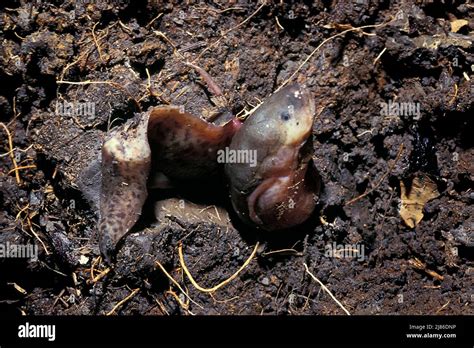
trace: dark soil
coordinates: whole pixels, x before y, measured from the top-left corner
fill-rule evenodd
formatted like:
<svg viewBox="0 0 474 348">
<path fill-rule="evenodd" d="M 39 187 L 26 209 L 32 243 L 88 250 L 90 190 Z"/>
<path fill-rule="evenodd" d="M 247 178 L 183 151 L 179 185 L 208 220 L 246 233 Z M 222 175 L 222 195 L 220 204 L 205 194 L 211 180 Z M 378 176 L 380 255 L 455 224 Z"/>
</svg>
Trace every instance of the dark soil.
<svg viewBox="0 0 474 348">
<path fill-rule="evenodd" d="M 259 3 L 235 0 L 232 4 L 204 2 L 118 1 L 2 1 L 0 5 L 0 120 L 11 131 L 17 166 L 31 166 L 19 170 L 20 183 L 16 180 L 10 155 L 0 157 L 0 243 L 38 244 L 39 260 L 0 259 L 0 311 L 18 314 L 105 314 L 135 289 L 140 289 L 114 312 L 120 314 L 345 314 L 342 310 L 305 271 L 304 262 L 351 314 L 473 314 L 474 281 L 473 100 L 474 91 L 473 6 L 460 1 L 318 1 L 314 5 L 268 2 L 257 11 Z M 163 104 L 184 105 L 190 113 L 207 116 L 229 107 L 234 115 L 257 104 L 281 85 L 322 41 L 349 28 L 387 22 L 384 26 L 349 32 L 326 42 L 298 72 L 296 80 L 307 85 L 316 99 L 318 114 L 313 130 L 314 160 L 322 178 L 323 187 L 317 210 L 308 222 L 288 233 L 260 234 L 239 223 L 228 202 L 224 184 L 216 183 L 210 188 L 182 187 L 169 191 L 154 191 L 135 230 L 122 241 L 110 273 L 92 282 L 91 267 L 97 275 L 108 266 L 98 262 L 97 209 L 81 194 L 89 164 L 96 160 L 106 132 L 152 106 Z M 440 196 L 425 204 L 423 220 L 413 230 L 404 224 L 399 214 L 400 180 L 408 183 L 422 172 L 437 183 Z M 187 266 L 199 285 L 210 288 L 231 276 L 250 255 L 257 241 L 261 243 L 256 256 L 238 277 L 211 295 L 197 290 L 183 273 L 177 250 L 181 241 Z M 227 104 L 214 100 L 197 74 L 182 63 L 192 60 L 212 75 L 225 93 Z M 421 116 L 381 116 L 381 103 L 390 101 L 420 103 Z M 328 257 L 324 252 L 332 243 L 364 246 L 365 256 L 360 262 L 357 258 Z M 66 116 L 56 112 L 56 104 L 66 102 L 95 103 L 94 115 Z M 195 303 L 189 301 L 154 263 L 159 260 Z M 454 34 L 449 23 L 457 19 L 470 21 Z M 1 153 L 9 151 L 6 131 L 0 130 Z M 346 202 L 372 188 L 376 189 L 350 205 Z"/>
</svg>

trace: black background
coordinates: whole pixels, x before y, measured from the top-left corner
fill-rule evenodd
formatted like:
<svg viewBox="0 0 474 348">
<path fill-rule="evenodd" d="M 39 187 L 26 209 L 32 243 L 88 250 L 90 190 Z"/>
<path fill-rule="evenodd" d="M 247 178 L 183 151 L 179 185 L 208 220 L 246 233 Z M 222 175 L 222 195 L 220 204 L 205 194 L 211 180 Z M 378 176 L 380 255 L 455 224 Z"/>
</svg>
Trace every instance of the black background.
<svg viewBox="0 0 474 348">
<path fill-rule="evenodd" d="M 188 317 L 35 317 L 27 317 L 0 318 L 0 343 L 2 348 L 18 344 L 49 345 L 82 344 L 89 346 L 96 344 L 104 345 L 111 344 L 131 344 L 135 346 L 149 343 L 158 345 L 197 344 L 217 344 L 224 345 L 231 344 L 284 344 L 292 347 L 299 344 L 309 344 L 314 347 L 323 344 L 343 344 L 353 346 L 357 344 L 398 344 L 405 343 L 411 346 L 435 346 L 446 345 L 450 347 L 474 347 L 474 316 L 374 316 L 300 317 L 228 317 L 222 316 Z M 54 342 L 48 342 L 46 338 L 18 338 L 18 326 L 26 323 L 35 324 L 56 324 L 56 338 Z M 427 339 L 407 339 L 405 334 L 418 332 L 424 334 L 427 330 L 421 331 L 410 330 L 408 325 L 428 325 L 444 324 L 456 325 L 455 330 L 429 330 L 431 333 L 456 333 L 457 338 Z"/>
</svg>

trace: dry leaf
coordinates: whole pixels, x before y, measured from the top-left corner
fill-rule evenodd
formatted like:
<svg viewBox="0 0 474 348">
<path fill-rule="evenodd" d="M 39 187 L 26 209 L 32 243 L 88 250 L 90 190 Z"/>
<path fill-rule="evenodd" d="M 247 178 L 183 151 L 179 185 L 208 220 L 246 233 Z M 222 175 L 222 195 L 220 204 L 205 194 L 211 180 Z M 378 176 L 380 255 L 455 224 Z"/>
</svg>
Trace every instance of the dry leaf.
<svg viewBox="0 0 474 348">
<path fill-rule="evenodd" d="M 471 47 L 473 41 L 467 36 L 460 35 L 456 36 L 451 36 L 444 34 L 436 34 L 434 35 L 422 35 L 417 37 L 413 39 L 413 41 L 417 47 L 426 48 L 432 50 L 436 50 L 439 46 L 444 45 L 448 45 L 459 46 L 465 48 Z"/>
<path fill-rule="evenodd" d="M 422 174 L 413 179 L 411 189 L 407 192 L 404 182 L 400 181 L 401 195 L 401 201 L 400 214 L 405 224 L 411 228 L 413 228 L 423 219 L 423 209 L 425 204 L 429 201 L 439 196 L 436 184 L 427 176 Z"/>
<path fill-rule="evenodd" d="M 455 20 L 451 22 L 450 21 L 451 27 L 451 32 L 457 33 L 458 32 L 460 28 L 464 27 L 464 26 L 469 24 L 468 20 L 460 19 L 459 20 Z"/>
</svg>

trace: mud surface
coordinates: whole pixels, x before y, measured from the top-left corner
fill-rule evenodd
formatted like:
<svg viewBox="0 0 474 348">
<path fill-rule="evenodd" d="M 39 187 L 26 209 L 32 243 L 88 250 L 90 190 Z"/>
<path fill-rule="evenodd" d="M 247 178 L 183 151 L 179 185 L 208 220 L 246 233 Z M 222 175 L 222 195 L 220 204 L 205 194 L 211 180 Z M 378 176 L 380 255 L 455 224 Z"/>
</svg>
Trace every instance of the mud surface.
<svg viewBox="0 0 474 348">
<path fill-rule="evenodd" d="M 38 260 L 6 258 L 0 260 L 0 307 L 2 312 L 36 314 L 106 314 L 125 299 L 112 313 L 150 315 L 201 314 L 341 314 L 345 313 L 304 269 L 304 262 L 351 314 L 473 314 L 474 276 L 473 139 L 473 6 L 460 1 L 446 1 L 442 4 L 418 1 L 319 1 L 314 5 L 236 1 L 233 5 L 206 2 L 166 3 L 159 1 L 40 1 L 24 2 L 9 0 L 0 3 L 0 119 L 12 135 L 13 149 L 11 153 L 5 128 L 0 133 L 0 213 L 0 243 L 4 245 L 38 245 Z M 386 23 L 375 27 L 349 31 L 322 44 L 295 77 L 313 92 L 318 112 L 313 132 L 314 160 L 323 180 L 322 192 L 314 216 L 305 224 L 287 233 L 261 234 L 242 225 L 232 211 L 223 182 L 213 182 L 211 186 L 191 185 L 165 191 L 154 191 L 136 228 L 123 241 L 109 273 L 99 258 L 96 208 L 80 191 L 91 182 L 86 170 L 94 163 L 107 130 L 120 125 L 151 106 L 165 104 L 183 105 L 189 112 L 206 117 L 228 108 L 235 114 L 252 108 L 281 85 L 323 40 L 354 27 Z M 425 205 L 422 219 L 414 229 L 405 225 L 400 216 L 400 181 L 408 184 L 422 173 L 435 182 L 440 195 Z M 184 273 L 177 251 L 181 244 L 185 264 L 199 286 L 212 287 L 229 278 L 249 257 L 258 241 L 257 254 L 237 277 L 212 294 L 198 290 Z M 183 64 L 189 60 L 205 69 L 223 89 L 226 101 L 213 99 L 196 73 Z M 415 103 L 412 112 L 383 114 L 383 103 Z M 349 251 L 357 247 L 363 255 L 328 254 L 329 247 L 340 245 Z M 157 260 L 180 285 L 173 284 L 157 265 Z M 77 112 L 67 113 L 67 104 L 85 107 Z M 452 28 L 453 21 L 467 20 L 460 28 Z M 16 176 L 10 153 L 19 168 Z"/>
</svg>

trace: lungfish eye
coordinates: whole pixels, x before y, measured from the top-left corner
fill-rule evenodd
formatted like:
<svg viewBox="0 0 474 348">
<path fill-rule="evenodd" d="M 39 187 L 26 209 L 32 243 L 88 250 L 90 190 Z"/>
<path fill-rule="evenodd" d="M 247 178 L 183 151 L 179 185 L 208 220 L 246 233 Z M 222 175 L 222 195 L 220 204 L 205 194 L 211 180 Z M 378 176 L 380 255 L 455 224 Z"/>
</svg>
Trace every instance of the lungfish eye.
<svg viewBox="0 0 474 348">
<path fill-rule="evenodd" d="M 289 113 L 285 111 L 281 113 L 281 119 L 285 121 L 288 121 L 291 117 Z"/>
</svg>

